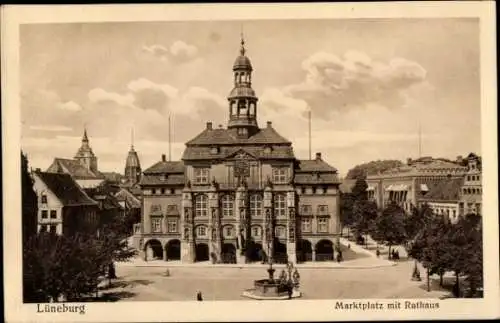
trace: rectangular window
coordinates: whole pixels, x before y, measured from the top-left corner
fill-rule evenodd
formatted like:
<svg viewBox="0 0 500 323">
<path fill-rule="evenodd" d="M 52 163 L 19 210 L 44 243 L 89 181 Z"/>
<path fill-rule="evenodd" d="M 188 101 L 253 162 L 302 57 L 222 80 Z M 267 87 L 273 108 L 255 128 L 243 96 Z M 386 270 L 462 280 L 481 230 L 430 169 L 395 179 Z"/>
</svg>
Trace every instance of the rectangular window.
<svg viewBox="0 0 500 323">
<path fill-rule="evenodd" d="M 302 216 L 303 215 L 312 215 L 312 206 L 310 205 L 302 205 L 300 208 Z"/>
<path fill-rule="evenodd" d="M 311 232 L 311 219 L 309 218 L 304 218 L 302 219 L 301 220 L 301 228 L 302 232 Z"/>
<path fill-rule="evenodd" d="M 47 225 L 41 225 L 40 228 L 39 232 L 47 232 Z"/>
<path fill-rule="evenodd" d="M 165 193 L 165 189 L 163 188 L 162 187 L 160 191 L 163 196 Z"/>
<path fill-rule="evenodd" d="M 260 237 L 261 233 L 260 235 L 260 227 L 252 227 L 252 237 Z"/>
<path fill-rule="evenodd" d="M 317 208 L 317 214 L 320 215 L 328 215 L 328 206 L 326 205 L 319 205 Z"/>
<path fill-rule="evenodd" d="M 160 233 L 162 231 L 161 228 L 161 218 L 157 217 L 153 217 L 152 219 L 151 217 L 151 231 L 154 233 Z"/>
<path fill-rule="evenodd" d="M 43 204 L 47 204 L 47 194 L 46 196 L 45 194 L 41 196 L 41 203 Z"/>
<path fill-rule="evenodd" d="M 47 210 L 43 210 L 42 209 L 41 214 L 42 219 L 47 219 L 48 217 L 48 212 Z"/>
<path fill-rule="evenodd" d="M 50 225 L 50 233 L 55 234 L 56 234 L 56 225 Z"/>
<path fill-rule="evenodd" d="M 156 189 L 152 189 L 151 192 L 152 195 L 155 195 L 156 193 Z"/>
<path fill-rule="evenodd" d="M 273 183 L 278 184 L 285 184 L 287 183 L 288 175 L 288 167 L 274 167 L 273 170 Z"/>
<path fill-rule="evenodd" d="M 194 169 L 195 181 L 196 184 L 208 184 L 209 182 L 209 168 L 199 168 L 199 167 Z"/>
<path fill-rule="evenodd" d="M 168 232 L 170 233 L 174 233 L 178 232 L 177 220 L 169 220 L 168 223 Z"/>
<path fill-rule="evenodd" d="M 50 218 L 52 219 L 56 219 L 57 217 L 57 211 L 55 210 L 51 210 L 50 213 Z"/>
<path fill-rule="evenodd" d="M 279 194 L 275 196 L 274 201 L 274 209 L 276 217 L 285 217 L 286 215 L 286 198 L 284 194 Z"/>
<path fill-rule="evenodd" d="M 318 232 L 323 233 L 329 232 L 328 231 L 328 218 L 318 218 Z"/>
</svg>

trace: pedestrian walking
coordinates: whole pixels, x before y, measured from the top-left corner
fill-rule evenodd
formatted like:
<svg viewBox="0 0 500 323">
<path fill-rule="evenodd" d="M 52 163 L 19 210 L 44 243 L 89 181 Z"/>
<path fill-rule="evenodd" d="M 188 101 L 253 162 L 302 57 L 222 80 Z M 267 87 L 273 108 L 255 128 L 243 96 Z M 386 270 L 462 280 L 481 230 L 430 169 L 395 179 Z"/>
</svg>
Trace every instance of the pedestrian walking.
<svg viewBox="0 0 500 323">
<path fill-rule="evenodd" d="M 380 255 L 380 251 L 378 248 L 376 251 L 376 256 L 379 257 Z"/>
<path fill-rule="evenodd" d="M 203 301 L 203 299 L 201 291 L 198 291 L 197 294 L 197 301 Z"/>
</svg>

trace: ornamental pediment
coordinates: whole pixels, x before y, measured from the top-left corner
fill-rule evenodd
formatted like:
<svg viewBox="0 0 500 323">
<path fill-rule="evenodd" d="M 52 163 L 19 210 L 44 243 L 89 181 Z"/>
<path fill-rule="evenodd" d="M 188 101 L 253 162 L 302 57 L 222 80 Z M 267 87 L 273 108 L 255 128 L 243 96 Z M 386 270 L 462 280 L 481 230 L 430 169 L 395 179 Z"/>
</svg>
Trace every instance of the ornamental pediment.
<svg viewBox="0 0 500 323">
<path fill-rule="evenodd" d="M 257 159 L 254 155 L 243 149 L 241 149 L 227 156 L 226 158 L 231 160 L 240 161 L 242 160 L 247 161 L 257 160 Z"/>
</svg>

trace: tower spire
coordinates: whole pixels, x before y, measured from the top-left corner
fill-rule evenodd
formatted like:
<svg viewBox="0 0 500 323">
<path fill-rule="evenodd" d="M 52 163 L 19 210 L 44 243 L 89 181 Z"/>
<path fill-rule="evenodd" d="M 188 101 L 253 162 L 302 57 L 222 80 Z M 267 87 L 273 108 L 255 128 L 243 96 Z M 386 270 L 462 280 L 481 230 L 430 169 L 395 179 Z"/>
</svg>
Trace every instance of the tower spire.
<svg viewBox="0 0 500 323">
<path fill-rule="evenodd" d="M 312 120 L 311 113 L 311 109 L 309 109 L 308 112 L 308 130 L 309 148 L 309 159 L 312 160 L 312 153 L 311 148 L 312 144 L 311 135 L 311 118 Z"/>
<path fill-rule="evenodd" d="M 171 116 L 169 113 L 168 122 L 168 143 L 169 155 L 168 160 L 171 161 L 171 134 L 172 136 L 171 127 Z"/>
<path fill-rule="evenodd" d="M 246 52 L 245 45 L 244 35 L 243 32 L 243 27 L 240 34 L 241 39 L 240 43 L 241 45 L 240 52 L 242 56 L 244 56 Z"/>
<path fill-rule="evenodd" d="M 82 138 L 82 142 L 88 142 L 88 138 L 87 134 L 86 125 L 84 125 L 84 133 Z"/>
<path fill-rule="evenodd" d="M 418 126 L 418 150 L 419 158 L 423 157 L 422 156 L 422 140 L 421 127 L 421 123 L 419 119 Z"/>
<path fill-rule="evenodd" d="M 134 129 L 132 126 L 131 131 L 131 150 L 135 149 L 134 148 Z"/>
</svg>

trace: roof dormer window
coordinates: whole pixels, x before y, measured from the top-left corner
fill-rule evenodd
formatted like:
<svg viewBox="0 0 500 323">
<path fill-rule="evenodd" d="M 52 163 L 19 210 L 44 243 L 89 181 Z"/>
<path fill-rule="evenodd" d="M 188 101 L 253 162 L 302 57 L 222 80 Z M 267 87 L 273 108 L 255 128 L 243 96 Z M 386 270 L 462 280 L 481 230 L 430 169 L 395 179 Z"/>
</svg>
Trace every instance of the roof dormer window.
<svg viewBox="0 0 500 323">
<path fill-rule="evenodd" d="M 220 153 L 219 152 L 219 148 L 215 146 L 211 148 L 210 153 L 215 155 L 216 154 Z"/>
</svg>

